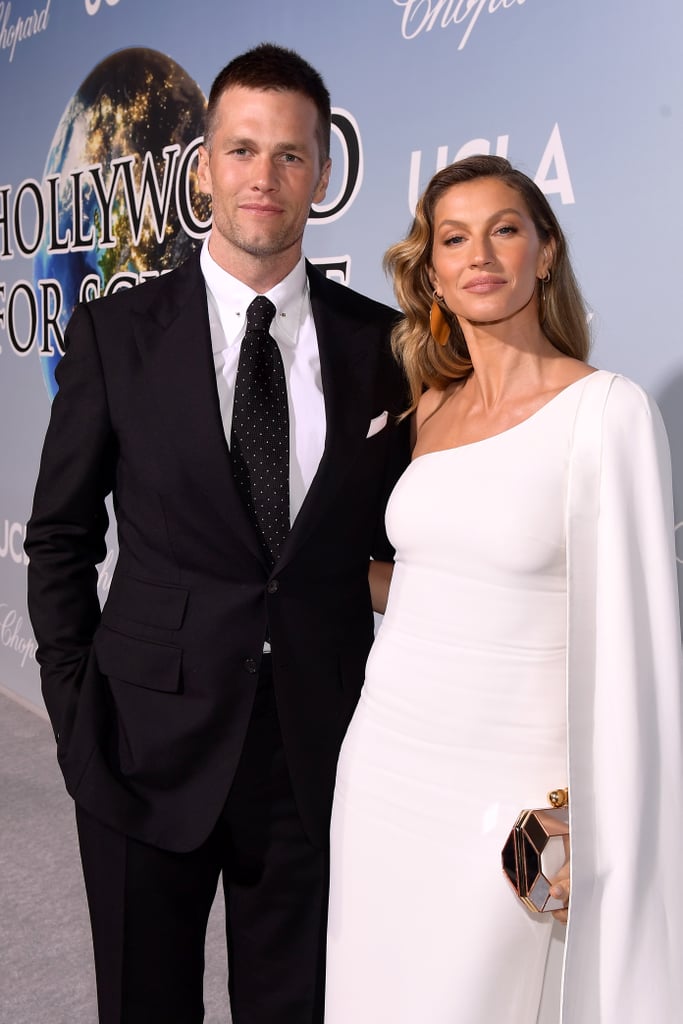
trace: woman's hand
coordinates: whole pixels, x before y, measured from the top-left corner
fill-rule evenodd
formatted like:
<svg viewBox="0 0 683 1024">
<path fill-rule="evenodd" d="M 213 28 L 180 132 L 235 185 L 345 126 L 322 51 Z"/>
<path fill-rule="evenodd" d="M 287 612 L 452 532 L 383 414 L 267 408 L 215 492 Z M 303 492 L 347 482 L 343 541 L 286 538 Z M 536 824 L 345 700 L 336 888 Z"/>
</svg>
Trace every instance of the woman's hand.
<svg viewBox="0 0 683 1024">
<path fill-rule="evenodd" d="M 568 908 L 570 889 L 570 865 L 568 859 L 554 878 L 550 890 L 550 895 L 556 899 L 561 900 L 564 908 L 552 911 L 552 916 L 557 920 L 566 924 L 568 917 Z"/>
</svg>

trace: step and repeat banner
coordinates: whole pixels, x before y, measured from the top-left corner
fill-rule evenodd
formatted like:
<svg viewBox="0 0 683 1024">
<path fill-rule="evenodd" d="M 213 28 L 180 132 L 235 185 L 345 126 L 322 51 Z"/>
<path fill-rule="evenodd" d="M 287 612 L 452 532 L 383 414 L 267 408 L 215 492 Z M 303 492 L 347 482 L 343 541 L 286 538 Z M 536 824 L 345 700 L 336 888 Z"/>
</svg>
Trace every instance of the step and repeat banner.
<svg viewBox="0 0 683 1024">
<path fill-rule="evenodd" d="M 683 18 L 681 0 L 654 0 L 626 5 L 620 0 L 261 0 L 259 4 L 225 0 L 0 0 L 0 686 L 41 707 L 35 644 L 26 609 L 23 537 L 66 324 L 76 302 L 136 285 L 178 264 L 206 237 L 211 214 L 195 183 L 206 95 L 217 71 L 237 53 L 264 40 L 294 47 L 323 73 L 334 103 L 333 174 L 326 202 L 312 211 L 304 251 L 333 277 L 386 302 L 395 301 L 381 268 L 382 253 L 409 228 L 417 196 L 434 171 L 467 153 L 501 153 L 533 177 L 550 198 L 567 234 L 592 316 L 595 364 L 626 373 L 650 390 L 662 408 L 672 442 L 679 520 L 683 520 L 683 355 L 680 299 L 683 276 L 683 63 L 680 58 Z M 100 570 L 100 592 L 105 597 L 115 556 L 115 539 Z M 678 554 L 683 560 L 683 522 Z"/>
</svg>

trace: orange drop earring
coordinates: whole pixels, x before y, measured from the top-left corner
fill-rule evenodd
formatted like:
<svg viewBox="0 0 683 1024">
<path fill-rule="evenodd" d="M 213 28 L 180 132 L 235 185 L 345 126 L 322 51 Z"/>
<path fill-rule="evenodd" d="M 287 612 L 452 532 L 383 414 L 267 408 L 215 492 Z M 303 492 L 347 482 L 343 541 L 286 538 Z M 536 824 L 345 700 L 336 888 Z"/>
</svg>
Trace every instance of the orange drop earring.
<svg viewBox="0 0 683 1024">
<path fill-rule="evenodd" d="M 434 291 L 433 296 L 433 301 L 431 306 L 429 318 L 431 335 L 438 344 L 443 347 L 448 343 L 451 335 L 451 329 L 437 300 L 444 298 Z"/>
</svg>

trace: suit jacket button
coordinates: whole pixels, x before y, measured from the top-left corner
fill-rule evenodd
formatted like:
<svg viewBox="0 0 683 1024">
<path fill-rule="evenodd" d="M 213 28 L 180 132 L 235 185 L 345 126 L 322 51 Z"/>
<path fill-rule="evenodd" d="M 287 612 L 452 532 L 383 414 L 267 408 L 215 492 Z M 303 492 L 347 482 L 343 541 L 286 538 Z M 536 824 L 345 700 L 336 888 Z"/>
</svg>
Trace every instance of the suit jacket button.
<svg viewBox="0 0 683 1024">
<path fill-rule="evenodd" d="M 257 663 L 255 659 L 249 658 L 244 661 L 244 667 L 247 672 L 251 674 L 255 674 L 258 668 Z"/>
<path fill-rule="evenodd" d="M 268 582 L 266 590 L 269 594 L 273 594 L 277 592 L 279 588 L 279 582 L 276 578 Z"/>
</svg>

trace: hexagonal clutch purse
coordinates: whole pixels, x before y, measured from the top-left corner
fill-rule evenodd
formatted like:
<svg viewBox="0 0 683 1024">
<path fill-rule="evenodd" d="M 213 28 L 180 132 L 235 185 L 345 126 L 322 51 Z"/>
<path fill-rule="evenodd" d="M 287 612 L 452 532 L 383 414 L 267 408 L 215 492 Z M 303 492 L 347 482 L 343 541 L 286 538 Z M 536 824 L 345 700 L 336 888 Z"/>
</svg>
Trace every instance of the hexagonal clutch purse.
<svg viewBox="0 0 683 1024">
<path fill-rule="evenodd" d="M 552 790 L 547 796 L 551 807 L 521 812 L 502 850 L 502 860 L 503 872 L 517 895 L 528 909 L 535 912 L 547 912 L 563 908 L 562 901 L 550 896 L 551 881 L 567 860 L 569 853 L 569 825 L 568 790 Z"/>
</svg>

